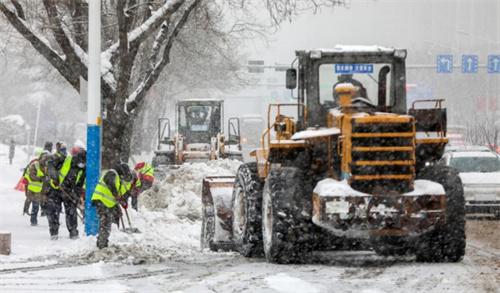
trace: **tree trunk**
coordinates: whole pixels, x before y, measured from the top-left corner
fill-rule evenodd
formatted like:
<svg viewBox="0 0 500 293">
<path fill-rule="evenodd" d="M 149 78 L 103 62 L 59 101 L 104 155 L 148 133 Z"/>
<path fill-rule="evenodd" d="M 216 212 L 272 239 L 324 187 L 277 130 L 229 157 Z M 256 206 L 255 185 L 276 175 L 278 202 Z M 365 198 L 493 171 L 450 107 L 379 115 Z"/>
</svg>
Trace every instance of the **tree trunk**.
<svg viewBox="0 0 500 293">
<path fill-rule="evenodd" d="M 102 147 L 102 169 L 108 169 L 118 162 L 122 161 L 127 163 L 130 152 L 130 131 L 130 127 L 133 118 L 117 111 L 113 113 L 108 113 L 108 117 L 103 122 Z"/>
</svg>

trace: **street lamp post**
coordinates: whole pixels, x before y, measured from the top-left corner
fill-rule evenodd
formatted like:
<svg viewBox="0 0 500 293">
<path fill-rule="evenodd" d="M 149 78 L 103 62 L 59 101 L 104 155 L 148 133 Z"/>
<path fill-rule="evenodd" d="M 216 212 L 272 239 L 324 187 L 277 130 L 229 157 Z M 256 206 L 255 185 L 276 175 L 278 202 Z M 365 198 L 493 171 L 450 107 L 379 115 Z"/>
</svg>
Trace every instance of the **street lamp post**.
<svg viewBox="0 0 500 293">
<path fill-rule="evenodd" d="M 35 129 L 34 136 L 34 140 L 33 144 L 36 149 L 37 144 L 38 134 L 40 117 L 42 102 L 43 97 L 42 99 L 41 95 L 38 99 L 37 107 L 37 111 Z"/>
<path fill-rule="evenodd" d="M 86 179 L 85 223 L 85 230 L 87 235 L 96 235 L 98 231 L 98 221 L 95 208 L 91 204 L 91 199 L 94 189 L 98 182 L 100 173 L 101 151 L 101 126 L 102 122 L 101 115 L 101 80 L 100 65 L 101 43 L 101 0 L 89 0 L 89 57 L 88 80 L 88 94 L 87 117 L 87 156 Z"/>
</svg>

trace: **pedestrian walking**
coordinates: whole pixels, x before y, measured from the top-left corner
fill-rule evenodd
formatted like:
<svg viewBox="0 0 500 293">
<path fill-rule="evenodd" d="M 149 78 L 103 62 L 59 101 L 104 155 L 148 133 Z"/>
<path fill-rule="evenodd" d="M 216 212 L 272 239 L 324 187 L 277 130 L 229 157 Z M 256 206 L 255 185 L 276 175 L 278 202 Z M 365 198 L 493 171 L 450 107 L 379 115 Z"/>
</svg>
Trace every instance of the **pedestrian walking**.
<svg viewBox="0 0 500 293">
<path fill-rule="evenodd" d="M 9 146 L 9 164 L 12 165 L 13 159 L 15 155 L 15 143 L 14 139 L 11 139 Z"/>
<path fill-rule="evenodd" d="M 119 204 L 126 208 L 126 202 L 121 195 L 121 185 L 125 182 L 130 182 L 132 179 L 132 174 L 127 164 L 123 163 L 117 163 L 114 168 L 104 172 L 95 188 L 91 199 L 94 206 L 95 204 L 99 217 L 99 231 L 96 244 L 99 249 L 102 249 L 108 246 L 108 240 L 110 235 L 112 222 L 118 224 L 122 215 L 120 207 L 117 205 Z"/>
</svg>

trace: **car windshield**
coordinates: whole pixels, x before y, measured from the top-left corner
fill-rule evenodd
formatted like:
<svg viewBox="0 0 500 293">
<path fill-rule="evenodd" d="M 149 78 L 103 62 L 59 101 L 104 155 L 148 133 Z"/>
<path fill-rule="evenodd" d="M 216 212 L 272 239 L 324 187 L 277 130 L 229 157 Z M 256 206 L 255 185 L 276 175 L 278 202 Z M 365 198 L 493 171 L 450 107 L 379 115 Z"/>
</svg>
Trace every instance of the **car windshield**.
<svg viewBox="0 0 500 293">
<path fill-rule="evenodd" d="M 495 157 L 457 157 L 450 160 L 450 166 L 456 168 L 460 172 L 464 173 L 471 172 L 500 172 L 500 160 Z"/>
<path fill-rule="evenodd" d="M 389 73 L 392 69 L 391 64 L 380 63 L 376 64 L 363 64 L 357 63 L 353 64 L 341 63 L 335 64 L 322 64 L 319 68 L 320 96 L 320 102 L 323 104 L 336 103 L 338 98 L 334 90 L 336 85 L 343 83 L 352 83 L 356 88 L 356 92 L 353 98 L 364 98 L 373 105 L 378 105 L 379 89 L 379 75 L 382 69 L 387 72 L 386 91 L 386 105 L 390 100 L 389 96 L 391 85 L 391 74 Z"/>
</svg>

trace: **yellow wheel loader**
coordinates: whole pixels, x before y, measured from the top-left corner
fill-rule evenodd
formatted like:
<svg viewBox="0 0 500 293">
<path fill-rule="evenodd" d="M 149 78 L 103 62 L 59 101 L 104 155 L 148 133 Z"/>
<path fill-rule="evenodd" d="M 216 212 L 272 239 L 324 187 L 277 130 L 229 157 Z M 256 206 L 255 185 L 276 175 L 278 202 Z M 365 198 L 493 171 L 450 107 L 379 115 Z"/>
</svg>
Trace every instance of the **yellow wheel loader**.
<svg viewBox="0 0 500 293">
<path fill-rule="evenodd" d="M 176 103 L 176 131 L 174 135 L 171 135 L 170 122 L 167 118 L 160 118 L 158 122 L 158 145 L 153 158 L 152 164 L 155 168 L 160 166 L 179 165 L 185 162 L 192 162 L 213 160 L 221 158 L 229 158 L 242 160 L 242 156 L 240 140 L 238 120 L 234 118 L 229 119 L 227 138 L 223 133 L 224 124 L 223 115 L 224 111 L 223 104 L 223 100 L 193 99 L 180 101 Z"/>
<path fill-rule="evenodd" d="M 462 259 L 465 249 L 463 188 L 457 171 L 437 163 L 448 141 L 446 137 L 446 110 L 441 99 L 417 101 L 408 109 L 406 99 L 406 73 L 405 68 L 406 50 L 378 47 L 343 46 L 328 50 L 296 51 L 296 58 L 285 76 L 287 89 L 296 89 L 297 103 L 269 105 L 267 127 L 260 138 L 261 147 L 250 154 L 255 160 L 241 165 L 235 178 L 204 178 L 202 246 L 212 249 L 234 249 L 246 256 L 265 256 L 267 261 L 278 263 L 301 263 L 312 250 L 349 249 L 352 243 L 362 243 L 381 255 L 414 255 L 418 261 L 441 262 L 456 262 Z"/>
</svg>

